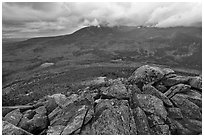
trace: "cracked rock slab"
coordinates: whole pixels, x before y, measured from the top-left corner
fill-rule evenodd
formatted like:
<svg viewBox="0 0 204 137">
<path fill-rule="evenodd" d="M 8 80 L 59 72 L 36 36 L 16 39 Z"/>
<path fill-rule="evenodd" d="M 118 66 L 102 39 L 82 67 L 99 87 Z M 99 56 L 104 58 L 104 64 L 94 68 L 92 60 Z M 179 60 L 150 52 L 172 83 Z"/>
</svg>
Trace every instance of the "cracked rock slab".
<svg viewBox="0 0 204 137">
<path fill-rule="evenodd" d="M 173 106 L 173 105 L 169 99 L 162 93 L 159 91 L 154 87 L 148 84 L 149 85 L 144 85 L 143 88 L 143 93 L 145 94 L 149 94 L 155 96 L 163 101 L 165 105 L 166 104 L 168 106 Z"/>
<path fill-rule="evenodd" d="M 163 104 L 163 101 L 156 97 L 148 94 L 138 94 L 132 99 L 137 100 L 133 102 L 137 102 L 140 108 L 141 107 L 146 113 L 155 114 L 162 117 L 164 119 L 166 119 L 167 115 L 167 112 Z"/>
<path fill-rule="evenodd" d="M 98 135 L 128 135 L 135 134 L 136 128 L 133 116 L 128 104 L 129 103 L 125 100 L 110 99 L 102 99 L 96 106 L 96 117 L 91 127 L 93 134 Z"/>
<path fill-rule="evenodd" d="M 184 124 L 184 126 L 190 130 L 195 132 L 195 134 L 203 133 L 202 132 L 202 121 L 195 120 L 191 119 L 187 120 L 186 120 Z"/>
<path fill-rule="evenodd" d="M 91 123 L 89 123 L 87 124 L 82 127 L 80 135 L 93 135 L 91 127 Z"/>
<path fill-rule="evenodd" d="M 6 121 L 3 121 L 2 124 L 2 135 L 30 135 L 32 134 L 28 132 L 18 127 L 17 127 L 14 125 Z"/>
<path fill-rule="evenodd" d="M 181 95 L 187 99 L 195 104 L 200 108 L 202 109 L 202 98 L 201 94 L 200 94 L 197 92 L 193 90 L 189 90 L 191 91 L 184 93 L 186 94 L 182 93 L 184 94 L 181 93 L 180 95 Z"/>
<path fill-rule="evenodd" d="M 74 95 L 73 95 L 71 96 L 70 96 L 72 100 L 67 101 L 66 106 L 65 104 L 63 108 L 57 108 L 49 115 L 50 121 L 51 119 L 50 123 L 49 134 L 52 130 L 52 132 L 58 134 L 58 132 L 54 130 L 59 127 L 64 127 L 64 128 L 60 134 L 65 135 L 73 134 L 80 132 L 81 129 L 83 124 L 85 124 L 90 121 L 91 118 L 92 120 L 93 112 L 94 114 L 93 109 L 90 105 L 91 103 L 86 99 L 83 100 L 81 99 L 74 100 L 79 97 Z M 61 128 L 60 129 L 61 131 Z"/>
<path fill-rule="evenodd" d="M 62 105 L 60 106 L 63 108 L 73 103 L 79 99 L 79 95 L 75 94 L 73 94 L 71 95 L 64 100 Z"/>
<path fill-rule="evenodd" d="M 182 113 L 184 117 L 188 118 L 193 119 L 201 120 L 202 116 L 202 115 L 198 106 L 193 103 L 181 95 L 180 94 L 176 94 L 176 95 L 171 98 L 171 99 L 178 108 L 180 108 Z"/>
<path fill-rule="evenodd" d="M 68 122 L 62 133 L 62 135 L 68 135 L 72 133 L 78 129 L 82 127 L 83 121 L 85 117 L 87 110 L 87 109 L 85 105 L 84 105 L 80 108 L 79 108 L 77 113 L 78 113 L 75 117 Z"/>
<path fill-rule="evenodd" d="M 54 114 L 53 112 L 53 117 L 55 118 L 52 118 L 51 122 L 50 120 L 50 125 L 52 126 L 61 125 L 66 126 L 69 121 L 75 117 L 76 114 L 77 116 L 78 110 L 79 109 L 83 106 L 82 105 L 76 106 L 75 104 L 71 104 L 70 106 L 69 104 L 69 108 L 67 105 L 67 108 L 56 110 Z"/>
<path fill-rule="evenodd" d="M 53 110 L 48 116 L 48 118 L 50 122 L 51 125 L 52 123 L 52 122 L 57 115 L 59 115 L 59 114 L 62 110 L 59 106 Z"/>
<path fill-rule="evenodd" d="M 140 107 L 136 107 L 138 108 L 134 108 L 133 111 L 135 122 L 137 129 L 137 133 L 140 135 L 150 135 L 150 130 L 146 114 L 144 112 Z"/>
<path fill-rule="evenodd" d="M 64 134 L 70 134 L 67 132 L 75 133 L 75 130 L 80 129 L 82 125 L 83 121 L 85 125 L 87 123 L 91 120 L 92 116 L 93 118 L 94 111 L 93 113 L 93 108 L 89 108 L 87 111 L 87 106 L 83 106 L 80 108 L 76 111 L 75 111 L 76 113 L 80 112 L 79 114 L 76 114 L 79 116 L 75 117 L 74 115 L 73 118 L 74 118 L 71 123 L 69 122 L 66 124 L 64 124 L 60 123 L 63 125 L 57 125 L 53 123 L 50 123 L 54 125 L 50 126 L 49 127 L 47 133 L 47 134 L 52 135 L 59 135 L 63 133 Z M 84 110 L 84 107 L 86 107 L 87 112 L 85 117 L 83 117 L 83 112 L 82 114 L 80 111 Z M 76 117 L 78 117 L 82 119 L 78 119 L 78 125 L 77 123 L 73 123 L 77 121 Z M 57 112 L 62 111 L 60 110 L 62 109 L 58 109 L 58 110 L 55 111 Z M 67 128 L 66 131 L 67 129 L 66 133 L 64 130 L 65 130 L 65 128 Z M 70 118 L 66 117 L 71 120 L 71 116 Z M 59 113 L 54 113 L 57 114 Z M 69 132 L 68 130 L 69 127 Z M 71 130 L 72 127 L 72 132 Z"/>
<path fill-rule="evenodd" d="M 21 110 L 17 109 L 15 110 L 14 110 L 8 113 L 3 119 L 4 120 L 16 126 L 17 126 L 21 119 L 23 115 L 20 111 Z"/>
<path fill-rule="evenodd" d="M 169 90 L 164 93 L 164 95 L 168 97 L 169 98 L 173 97 L 175 94 L 184 92 L 188 92 L 189 91 L 191 87 L 189 85 L 181 84 L 177 84 L 179 85 L 172 86 Z"/>
</svg>

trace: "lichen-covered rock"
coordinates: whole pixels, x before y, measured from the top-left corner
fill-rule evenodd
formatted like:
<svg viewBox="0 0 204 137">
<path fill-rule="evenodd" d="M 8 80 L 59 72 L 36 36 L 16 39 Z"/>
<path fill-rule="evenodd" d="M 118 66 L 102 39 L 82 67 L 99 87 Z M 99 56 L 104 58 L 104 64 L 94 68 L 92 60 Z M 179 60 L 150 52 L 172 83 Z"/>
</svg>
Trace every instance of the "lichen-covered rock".
<svg viewBox="0 0 204 137">
<path fill-rule="evenodd" d="M 39 107 L 34 110 L 37 114 L 46 115 L 47 115 L 47 111 L 45 107 L 46 106 L 41 106 Z"/>
<path fill-rule="evenodd" d="M 144 112 L 140 107 L 136 107 L 138 108 L 134 108 L 133 111 L 135 122 L 137 129 L 137 134 L 140 135 L 150 135 L 150 130 L 146 114 Z"/>
<path fill-rule="evenodd" d="M 69 120 L 67 124 L 62 133 L 62 135 L 68 135 L 81 128 L 85 117 L 88 110 L 87 109 L 85 105 L 82 105 L 84 106 L 80 106 L 82 107 L 78 109 L 76 113 L 77 113 L 74 117 Z"/>
<path fill-rule="evenodd" d="M 183 117 L 182 113 L 180 109 L 181 108 L 172 107 L 174 108 L 170 108 L 166 109 L 168 110 L 168 116 L 171 118 L 178 119 L 182 119 Z"/>
<path fill-rule="evenodd" d="M 92 124 L 91 123 L 87 123 L 89 124 L 84 125 L 81 130 L 80 135 L 94 135 L 91 128 Z"/>
<path fill-rule="evenodd" d="M 195 133 L 193 134 L 197 134 L 202 133 L 202 121 L 195 120 L 191 119 L 187 119 L 189 120 L 183 120 L 183 123 L 182 123 L 184 126 L 185 127 L 189 130 L 193 132 Z"/>
<path fill-rule="evenodd" d="M 18 127 L 17 127 L 14 125 L 6 121 L 2 121 L 2 135 L 30 135 L 32 134 L 28 132 Z"/>
<path fill-rule="evenodd" d="M 163 71 L 159 68 L 158 67 L 154 67 L 147 65 L 143 65 L 145 66 L 142 66 L 135 70 L 131 77 L 130 76 L 129 81 L 133 82 L 137 84 L 137 83 L 141 82 L 145 84 L 152 83 L 154 83 L 162 79 L 164 75 Z"/>
<path fill-rule="evenodd" d="M 150 128 L 151 135 L 152 134 L 157 135 L 169 135 L 170 133 L 169 126 L 165 124 L 164 120 L 160 117 L 154 114 L 152 114 L 148 116 L 148 121 Z"/>
<path fill-rule="evenodd" d="M 164 95 L 168 97 L 169 98 L 173 97 L 175 94 L 184 92 L 188 92 L 189 91 L 191 87 L 189 85 L 181 84 L 177 84 L 179 85 L 172 86 L 169 90 L 164 93 Z"/>
<path fill-rule="evenodd" d="M 83 105 L 80 109 L 79 107 L 77 114 L 76 112 L 76 116 L 75 116 L 71 119 L 70 120 L 67 124 L 62 133 L 62 135 L 75 134 L 80 134 L 83 127 L 84 126 L 92 119 L 94 112 L 93 108 L 85 105 Z"/>
<path fill-rule="evenodd" d="M 65 127 L 66 126 L 59 125 L 55 125 L 57 126 L 49 126 L 47 131 L 47 135 L 61 135 L 61 134 L 63 131 Z"/>
<path fill-rule="evenodd" d="M 8 122 L 16 126 L 17 126 L 21 119 L 23 115 L 20 111 L 21 110 L 17 109 L 15 110 L 14 110 L 7 114 L 3 119 Z"/>
<path fill-rule="evenodd" d="M 23 129 L 30 132 L 34 134 L 38 134 L 43 131 L 43 130 L 47 128 L 48 124 L 48 121 L 46 116 L 42 116 L 38 114 L 34 116 L 31 120 L 24 118 L 23 117 L 22 121 L 19 126 Z"/>
<path fill-rule="evenodd" d="M 59 105 L 57 106 L 61 106 L 61 107 L 66 103 L 67 97 L 65 95 L 61 94 L 55 94 L 51 96 L 50 97 L 54 98 L 55 102 Z"/>
<path fill-rule="evenodd" d="M 72 134 L 79 129 L 82 128 L 82 124 L 85 124 L 92 118 L 93 114 L 94 113 L 92 108 L 88 108 L 88 106 L 84 105 L 76 106 L 75 107 L 73 103 L 70 107 L 65 110 L 65 107 L 64 109 L 58 108 L 52 112 L 49 116 L 50 120 L 51 120 L 50 125 L 48 129 L 47 134 L 53 135 L 64 134 Z M 69 109 L 71 110 L 68 110 Z"/>
<path fill-rule="evenodd" d="M 148 84 L 149 85 L 144 85 L 143 88 L 143 93 L 145 94 L 149 94 L 155 96 L 163 101 L 165 105 L 166 104 L 168 106 L 173 106 L 173 105 L 169 99 L 162 93 L 159 91 L 154 87 Z"/>
<path fill-rule="evenodd" d="M 182 118 L 184 119 L 180 119 L 172 120 L 171 118 L 171 123 L 173 120 L 174 124 L 175 122 L 177 126 L 177 130 L 180 130 L 176 132 L 180 132 L 177 134 L 186 134 L 193 135 L 197 135 L 201 133 L 202 133 L 202 121 L 194 120 L 195 119 Z M 185 133 L 182 133 L 183 132 Z"/>
<path fill-rule="evenodd" d="M 193 103 L 184 97 L 180 94 L 175 94 L 177 95 L 174 95 L 171 99 L 174 103 L 176 106 L 176 107 L 180 108 L 182 113 L 185 118 L 187 118 L 201 120 L 202 116 L 202 115 L 198 106 Z"/>
<path fill-rule="evenodd" d="M 173 86 L 179 84 L 187 84 L 189 80 L 189 77 L 183 76 L 174 76 L 176 77 L 167 78 L 163 79 L 162 82 L 164 85 L 165 86 L 169 86 L 167 87 Z"/>
<path fill-rule="evenodd" d="M 135 94 L 142 94 L 142 91 L 136 86 L 138 85 L 132 84 L 134 85 L 129 85 L 128 88 L 128 92 L 130 93 L 129 104 L 131 108 L 133 108 L 137 107 L 137 103 L 134 103 L 134 98 Z"/>
<path fill-rule="evenodd" d="M 183 93 L 178 93 L 180 94 L 184 97 L 188 99 L 190 101 L 194 103 L 199 107 L 202 108 L 202 95 L 198 92 L 194 90 L 190 90 L 190 91 Z"/>
<path fill-rule="evenodd" d="M 37 108 L 41 106 L 45 106 L 47 113 L 48 114 L 50 114 L 58 105 L 55 100 L 54 97 L 47 95 L 49 96 L 46 96 L 39 100 L 34 102 L 33 106 L 35 107 L 33 108 Z"/>
<path fill-rule="evenodd" d="M 65 127 L 64 128 L 60 134 L 66 135 L 78 133 L 77 132 L 81 130 L 83 124 L 85 124 L 91 119 L 92 119 L 94 111 L 93 112 L 93 107 L 91 107 L 91 105 L 90 101 L 86 98 L 83 99 L 84 96 L 79 96 L 75 94 L 73 94 L 66 99 L 68 99 L 62 108 L 58 107 L 51 113 L 49 115 L 50 122 L 50 126 L 48 132 L 50 134 L 57 134 L 60 132 L 56 131 L 54 130 L 56 130 L 60 127 L 60 131 L 62 129 L 61 127 Z"/>
<path fill-rule="evenodd" d="M 71 95 L 64 100 L 64 104 L 61 105 L 62 108 L 63 106 L 63 108 L 73 103 L 79 99 L 79 95 L 75 94 L 73 94 Z"/>
<path fill-rule="evenodd" d="M 164 125 L 165 124 L 163 119 L 160 117 L 154 114 L 149 115 L 147 116 L 149 125 L 151 127 L 153 127 L 157 125 Z"/>
<path fill-rule="evenodd" d="M 128 91 L 125 86 L 121 81 L 114 81 L 113 84 L 106 89 L 102 91 L 102 94 L 109 97 L 114 97 L 120 99 L 129 98 L 130 94 L 129 95 Z"/>
<path fill-rule="evenodd" d="M 86 113 L 86 115 L 84 119 L 84 125 L 86 125 L 94 116 L 94 108 L 93 107 L 89 107 Z"/>
<path fill-rule="evenodd" d="M 50 124 L 52 124 L 54 118 L 59 115 L 62 111 L 62 110 L 59 106 L 53 110 L 48 116 L 49 122 L 50 120 Z"/>
<path fill-rule="evenodd" d="M 157 125 L 154 127 L 152 127 L 151 132 L 153 135 L 170 135 L 170 133 L 169 126 L 165 124 L 163 125 Z"/>
<path fill-rule="evenodd" d="M 197 89 L 202 90 L 202 78 L 200 77 L 191 77 L 189 81 L 189 84 L 193 87 Z"/>
<path fill-rule="evenodd" d="M 175 74 L 175 71 L 169 68 L 163 68 L 162 70 L 165 76 L 166 75 Z"/>
<path fill-rule="evenodd" d="M 128 82 L 128 80 L 124 78 L 118 78 L 116 79 L 107 79 L 107 84 L 105 85 L 111 85 L 115 83 L 122 82 L 124 84 Z"/>
<path fill-rule="evenodd" d="M 187 91 L 189 92 L 179 93 L 182 94 L 193 97 L 198 99 L 202 99 L 202 95 L 199 91 L 193 89 L 189 90 Z"/>
<path fill-rule="evenodd" d="M 78 108 L 79 110 L 82 106 L 83 105 L 78 105 L 78 106 L 75 104 L 71 104 L 65 108 L 56 110 L 51 119 L 53 120 L 50 121 L 50 125 L 52 126 L 61 125 L 66 126 L 69 121 L 73 118 L 74 118 L 75 114 L 76 116 L 78 112 Z"/>
<path fill-rule="evenodd" d="M 170 121 L 169 126 L 170 124 L 170 130 L 172 135 L 192 135 L 193 133 L 193 132 L 186 128 L 179 122 L 177 120 L 171 119 L 169 117 L 169 123 Z"/>
<path fill-rule="evenodd" d="M 103 100 L 99 101 L 97 105 L 95 110 L 96 112 L 95 118 L 91 128 L 92 128 L 93 134 L 98 135 L 125 135 L 136 134 L 135 124 L 133 116 L 128 104 L 128 101 L 123 100 L 111 99 L 112 100 L 106 99 L 101 99 Z"/>
<path fill-rule="evenodd" d="M 163 101 L 156 97 L 148 94 L 138 94 L 136 95 L 135 95 L 134 99 L 134 103 L 138 103 L 139 107 L 141 107 L 146 113 L 155 114 L 162 117 L 164 119 L 166 119 L 167 115 L 166 109 L 165 108 L 163 104 Z"/>
<path fill-rule="evenodd" d="M 23 134 L 58 135 L 140 135 L 167 135 L 171 134 L 176 135 L 194 135 L 202 133 L 202 99 L 201 88 L 202 84 L 201 77 L 178 76 L 172 69 L 166 68 L 162 69 L 146 65 L 136 69 L 129 79 L 124 78 L 108 79 L 103 77 L 89 81 L 82 82 L 82 88 L 78 90 L 73 94 L 70 93 L 65 95 L 61 94 L 48 95 L 37 101 L 32 102 L 24 106 L 14 106 L 4 107 L 2 112 L 3 120 L 3 134 Z"/>
<path fill-rule="evenodd" d="M 169 89 L 167 87 L 162 84 L 157 84 L 155 87 L 156 89 L 163 93 L 164 93 Z"/>
<path fill-rule="evenodd" d="M 101 87 L 100 89 L 96 89 L 92 90 L 88 89 L 83 90 L 83 92 L 78 96 L 79 97 L 75 99 L 78 100 L 82 100 L 86 99 L 93 105 L 95 99 L 99 97 L 99 91 L 104 91 L 102 89 L 104 88 L 106 91 L 106 87 Z"/>
<path fill-rule="evenodd" d="M 130 90 L 129 93 L 131 92 L 132 96 L 134 94 L 141 94 L 142 92 L 138 87 L 137 85 L 133 84 L 134 85 L 129 85 L 128 88 Z"/>
<path fill-rule="evenodd" d="M 44 105 L 47 111 L 47 114 L 49 114 L 58 106 L 57 103 L 56 103 L 54 98 L 50 97 L 48 97 L 46 101 L 45 103 L 44 101 Z"/>
</svg>

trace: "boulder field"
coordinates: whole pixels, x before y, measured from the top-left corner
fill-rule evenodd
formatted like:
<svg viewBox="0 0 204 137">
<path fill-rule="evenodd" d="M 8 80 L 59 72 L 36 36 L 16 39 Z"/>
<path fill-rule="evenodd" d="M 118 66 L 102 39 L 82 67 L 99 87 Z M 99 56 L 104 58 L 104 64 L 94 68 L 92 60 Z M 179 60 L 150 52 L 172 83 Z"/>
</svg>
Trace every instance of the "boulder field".
<svg viewBox="0 0 204 137">
<path fill-rule="evenodd" d="M 202 134 L 202 78 L 198 76 L 181 76 L 175 73 L 172 69 L 155 67 L 153 66 L 146 65 L 137 68 L 129 78 L 123 78 L 99 80 L 78 91 L 77 93 L 66 96 L 62 94 L 55 94 L 51 96 L 46 96 L 39 100 L 24 106 L 3 107 L 2 112 L 3 117 L 2 134 L 7 135 L 28 135 L 32 134 L 39 135 L 193 135 Z"/>
</svg>

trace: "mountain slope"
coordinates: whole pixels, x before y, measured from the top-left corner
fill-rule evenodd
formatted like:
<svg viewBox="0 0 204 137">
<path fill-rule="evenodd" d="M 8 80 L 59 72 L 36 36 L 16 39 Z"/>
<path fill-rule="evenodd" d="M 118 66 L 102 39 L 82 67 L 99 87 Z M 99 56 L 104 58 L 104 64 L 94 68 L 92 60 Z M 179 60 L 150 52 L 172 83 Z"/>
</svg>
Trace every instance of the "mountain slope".
<svg viewBox="0 0 204 137">
<path fill-rule="evenodd" d="M 159 28 L 135 27 L 128 27 L 124 26 L 118 27 L 97 27 L 91 26 L 80 29 L 72 34 L 53 37 L 32 38 L 22 42 L 18 42 L 7 45 L 3 44 L 3 82 L 13 78 L 10 77 L 15 75 L 15 78 L 25 76 L 25 72 L 28 76 L 28 72 L 39 71 L 40 65 L 47 62 L 51 62 L 55 64 L 53 67 L 59 68 L 64 66 L 73 65 L 80 65 L 96 63 L 104 63 L 133 62 L 158 64 L 181 68 L 187 68 L 201 70 L 202 58 L 202 28 L 190 27 Z"/>
</svg>

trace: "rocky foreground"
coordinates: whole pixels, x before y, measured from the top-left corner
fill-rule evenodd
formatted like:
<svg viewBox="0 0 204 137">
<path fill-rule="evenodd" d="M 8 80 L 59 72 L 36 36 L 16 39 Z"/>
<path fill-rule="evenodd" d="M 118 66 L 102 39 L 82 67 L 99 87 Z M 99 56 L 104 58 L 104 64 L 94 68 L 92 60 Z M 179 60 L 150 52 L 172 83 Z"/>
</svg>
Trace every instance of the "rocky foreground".
<svg viewBox="0 0 204 137">
<path fill-rule="evenodd" d="M 113 79 L 102 78 L 89 82 L 86 88 L 79 90 L 76 94 L 72 94 L 68 96 L 61 94 L 55 94 L 51 96 L 47 96 L 37 101 L 24 106 L 3 107 L 2 112 L 3 117 L 2 128 L 2 134 L 11 135 L 28 135 L 32 134 L 49 135 L 84 135 L 88 134 L 95 135 L 158 135 L 181 134 L 185 135 L 190 134 L 202 134 L 202 80 L 200 76 L 193 77 L 191 76 L 182 76 L 178 75 L 172 70 L 168 68 L 161 69 L 161 68 L 146 65 L 139 68 L 127 79 L 123 78 Z"/>
</svg>

